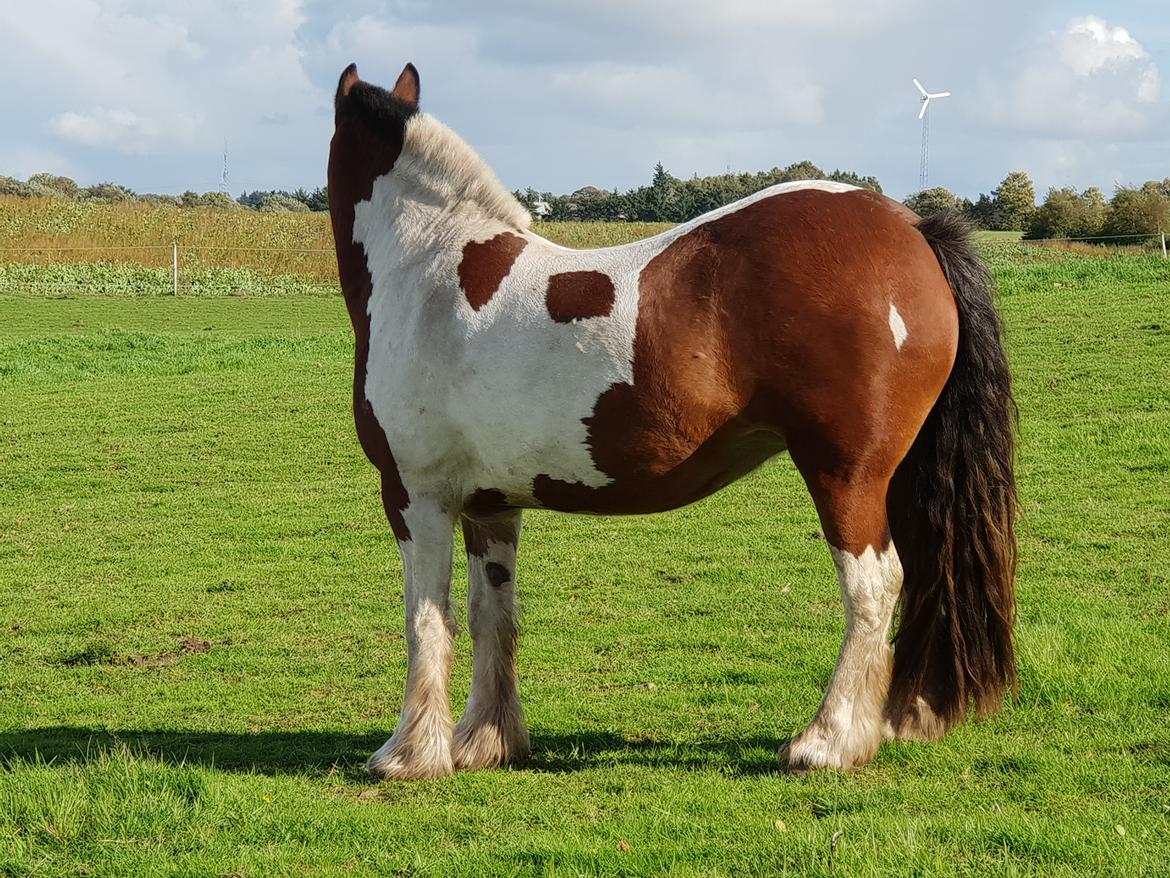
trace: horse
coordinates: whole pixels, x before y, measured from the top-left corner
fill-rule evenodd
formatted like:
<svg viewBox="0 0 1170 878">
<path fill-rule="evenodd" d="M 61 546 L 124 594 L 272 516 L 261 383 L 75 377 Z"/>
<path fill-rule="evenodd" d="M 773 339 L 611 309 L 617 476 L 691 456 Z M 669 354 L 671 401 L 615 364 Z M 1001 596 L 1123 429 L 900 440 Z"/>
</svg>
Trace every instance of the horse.
<svg viewBox="0 0 1170 878">
<path fill-rule="evenodd" d="M 1016 491 L 1013 470 L 1016 412 L 992 282 L 963 222 L 952 216 L 924 218 L 877 192 L 825 180 L 782 183 L 636 243 L 590 251 L 561 248 L 531 231 L 531 216 L 466 142 L 419 107 L 419 72 L 409 63 L 390 90 L 363 81 L 352 64 L 340 75 L 328 164 L 328 196 L 341 286 L 355 336 L 353 413 L 360 446 L 380 473 L 382 504 L 402 558 L 408 667 L 401 713 L 392 736 L 366 763 L 371 774 L 384 779 L 430 778 L 524 761 L 531 747 L 517 686 L 516 558 L 524 508 L 595 514 L 645 514 L 674 509 L 709 495 L 786 450 L 806 483 L 836 570 L 845 613 L 844 639 L 822 702 L 811 722 L 778 752 L 782 769 L 856 768 L 871 762 L 883 739 L 938 740 L 954 722 L 997 710 L 1017 683 L 1013 648 Z M 447 697 L 456 628 L 450 599 L 454 527 L 461 524 L 468 562 L 468 624 L 472 641 L 472 690 L 457 725 Z"/>
</svg>

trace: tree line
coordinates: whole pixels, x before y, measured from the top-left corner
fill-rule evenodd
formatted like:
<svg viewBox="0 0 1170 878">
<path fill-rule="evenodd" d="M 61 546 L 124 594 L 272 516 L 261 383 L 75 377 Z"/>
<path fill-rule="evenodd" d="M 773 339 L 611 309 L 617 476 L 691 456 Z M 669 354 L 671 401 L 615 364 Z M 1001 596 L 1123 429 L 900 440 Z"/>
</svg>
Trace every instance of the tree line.
<svg viewBox="0 0 1170 878">
<path fill-rule="evenodd" d="M 549 221 L 572 220 L 600 221 L 683 222 L 775 184 L 800 180 L 817 179 L 838 181 L 881 192 L 879 181 L 871 176 L 862 176 L 850 171 L 835 170 L 827 173 L 810 161 L 805 160 L 780 168 L 752 173 L 726 174 L 686 179 L 675 178 L 659 162 L 655 167 L 650 184 L 625 191 L 609 191 L 588 186 L 568 195 L 555 195 L 550 192 L 540 193 L 531 188 L 513 193 L 536 217 Z"/>
<path fill-rule="evenodd" d="M 1026 239 L 1072 238 L 1101 241 L 1116 237 L 1157 235 L 1170 232 L 1170 177 L 1160 181 L 1152 180 L 1138 186 L 1117 186 L 1109 199 L 1097 186 L 1079 190 L 1072 187 L 1050 188 L 1038 206 L 1034 185 L 1027 173 L 1013 170 L 991 194 L 982 194 L 973 202 L 939 186 L 916 193 L 905 200 L 907 206 L 924 216 L 946 212 L 960 212 L 981 228 L 991 230 L 1022 231 Z"/>
<path fill-rule="evenodd" d="M 211 191 L 200 194 L 190 190 L 178 195 L 152 194 L 138 194 L 124 186 L 109 182 L 100 183 L 87 187 L 81 187 L 70 177 L 43 173 L 33 175 L 25 181 L 0 175 L 0 195 L 24 197 L 49 197 L 89 203 L 137 203 L 188 208 L 251 209 L 263 212 L 303 212 L 328 210 L 327 190 L 322 186 L 310 191 L 300 188 L 293 191 L 273 190 L 246 192 L 234 199 L 221 191 Z"/>
<path fill-rule="evenodd" d="M 958 211 L 981 229 L 1021 231 L 1027 239 L 1058 238 L 1106 239 L 1114 236 L 1153 235 L 1170 231 L 1170 177 L 1136 186 L 1118 186 L 1108 199 L 1100 189 L 1051 188 L 1039 205 L 1032 179 L 1023 171 L 1013 171 L 993 190 L 972 201 L 940 186 L 911 194 L 903 203 L 923 216 Z M 778 183 L 815 179 L 843 182 L 879 192 L 883 190 L 877 178 L 840 170 L 826 172 L 808 160 L 754 173 L 733 173 L 685 179 L 675 177 L 658 162 L 649 184 L 622 192 L 588 186 L 563 196 L 530 188 L 513 193 L 538 219 L 549 220 L 683 222 Z M 0 195 L 63 198 L 80 202 L 164 204 L 187 208 L 251 209 L 266 212 L 328 211 L 328 197 L 326 188 L 248 191 L 234 199 L 220 191 L 175 195 L 137 194 L 124 186 L 107 182 L 83 188 L 68 177 L 41 172 L 23 181 L 0 175 Z"/>
</svg>

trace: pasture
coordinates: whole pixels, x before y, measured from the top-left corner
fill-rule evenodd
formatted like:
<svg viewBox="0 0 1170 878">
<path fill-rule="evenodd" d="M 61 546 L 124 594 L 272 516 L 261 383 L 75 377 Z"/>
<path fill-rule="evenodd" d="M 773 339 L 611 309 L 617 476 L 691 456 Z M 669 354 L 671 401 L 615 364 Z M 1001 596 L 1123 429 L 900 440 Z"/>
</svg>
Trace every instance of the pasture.
<svg viewBox="0 0 1170 878">
<path fill-rule="evenodd" d="M 281 297 L 250 296 L 228 287 L 177 300 L 153 295 L 55 296 L 44 287 L 13 290 L 0 298 L 0 875 L 961 875 L 1166 875 L 1170 854 L 1170 264 L 1154 257 L 1071 254 L 987 241 L 999 283 L 1022 420 L 1018 470 L 1022 503 L 1019 626 L 1020 692 L 998 716 L 958 727 L 940 744 L 885 744 L 873 765 L 854 774 L 781 775 L 774 770 L 776 748 L 811 717 L 833 666 L 843 621 L 833 568 L 803 483 L 783 456 L 710 500 L 665 516 L 617 519 L 527 513 L 519 572 L 521 692 L 532 734 L 533 758 L 526 767 L 409 784 L 373 784 L 359 765 L 394 727 L 405 670 L 399 564 L 371 469 L 358 448 L 350 413 L 352 338 L 342 301 L 287 289 Z M 461 636 L 452 690 L 457 711 L 468 691 L 471 644 Z M 566 230 L 575 244 L 631 231 L 620 226 Z"/>
</svg>

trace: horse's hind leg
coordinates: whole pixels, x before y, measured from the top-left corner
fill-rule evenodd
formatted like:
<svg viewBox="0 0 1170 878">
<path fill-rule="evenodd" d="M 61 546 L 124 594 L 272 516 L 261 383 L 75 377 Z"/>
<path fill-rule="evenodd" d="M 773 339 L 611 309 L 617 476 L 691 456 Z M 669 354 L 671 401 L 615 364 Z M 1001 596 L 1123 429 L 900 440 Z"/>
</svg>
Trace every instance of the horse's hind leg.
<svg viewBox="0 0 1170 878">
<path fill-rule="evenodd" d="M 468 557 L 469 592 L 468 601 L 469 626 L 473 640 L 473 662 L 472 685 L 465 711 L 455 730 L 453 750 L 455 766 L 459 769 L 485 768 L 524 760 L 529 754 L 529 738 L 517 691 L 516 660 L 517 629 L 515 619 L 515 565 L 521 518 L 520 510 L 506 510 L 480 518 L 463 517 L 463 528 Z"/>
<path fill-rule="evenodd" d="M 840 478 L 802 469 L 818 510 L 839 579 L 846 616 L 844 640 L 826 694 L 812 723 L 792 740 L 781 753 L 781 759 L 791 771 L 822 767 L 848 769 L 864 765 L 873 758 L 883 738 L 885 704 L 889 689 L 892 654 L 887 635 L 902 583 L 902 568 L 888 531 L 885 507 L 888 475 L 876 476 L 854 472 Z"/>
<path fill-rule="evenodd" d="M 408 657 L 407 681 L 401 715 L 393 736 L 368 761 L 367 768 L 375 776 L 390 779 L 436 778 L 453 772 L 451 749 L 453 723 L 448 698 L 448 684 L 453 655 L 453 622 L 450 609 L 451 556 L 453 541 L 453 522 L 442 501 L 425 496 L 413 497 L 403 516 L 409 529 L 409 538 L 400 538 L 398 543 L 404 566 L 404 595 Z"/>
</svg>

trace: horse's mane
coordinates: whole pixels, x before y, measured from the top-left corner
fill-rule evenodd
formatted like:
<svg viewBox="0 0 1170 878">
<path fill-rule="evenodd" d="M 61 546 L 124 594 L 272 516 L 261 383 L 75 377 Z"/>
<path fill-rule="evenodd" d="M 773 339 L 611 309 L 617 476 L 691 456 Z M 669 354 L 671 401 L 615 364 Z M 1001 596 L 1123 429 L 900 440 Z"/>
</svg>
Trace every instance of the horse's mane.
<svg viewBox="0 0 1170 878">
<path fill-rule="evenodd" d="M 415 176 L 452 204 L 470 202 L 479 207 L 488 218 L 497 220 L 517 229 L 526 229 L 531 223 L 531 215 L 503 185 L 493 171 L 464 140 L 442 123 L 428 114 L 420 112 L 410 117 L 406 124 L 403 150 L 396 165 L 396 171 Z"/>
</svg>

